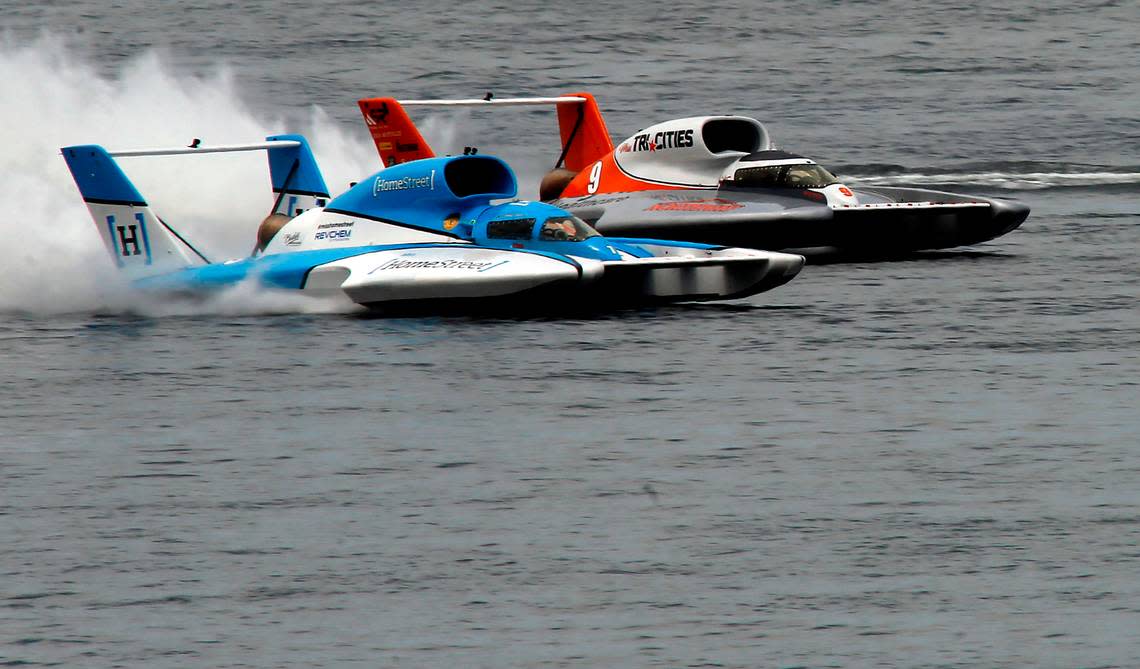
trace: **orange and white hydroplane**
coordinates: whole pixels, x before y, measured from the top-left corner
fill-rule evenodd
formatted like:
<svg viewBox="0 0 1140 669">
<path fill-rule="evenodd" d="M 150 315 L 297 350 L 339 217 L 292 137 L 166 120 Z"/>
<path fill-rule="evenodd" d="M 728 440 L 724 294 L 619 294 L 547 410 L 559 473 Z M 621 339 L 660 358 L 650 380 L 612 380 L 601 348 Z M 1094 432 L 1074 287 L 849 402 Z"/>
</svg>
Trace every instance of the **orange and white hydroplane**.
<svg viewBox="0 0 1140 669">
<path fill-rule="evenodd" d="M 969 245 L 993 239 L 1018 227 L 1029 214 L 1029 207 L 1015 201 L 916 188 L 845 185 L 824 167 L 803 156 L 776 149 L 765 126 L 753 118 L 738 115 L 700 116 L 665 121 L 647 128 L 614 145 L 594 97 L 588 93 L 573 93 L 555 97 L 493 99 L 407 100 L 384 97 L 362 99 L 358 102 L 383 163 L 390 165 L 435 155 L 406 112 L 407 107 L 554 105 L 561 135 L 561 153 L 540 187 L 540 198 L 577 213 L 606 235 L 632 235 L 808 253 L 831 252 L 884 255 Z"/>
</svg>

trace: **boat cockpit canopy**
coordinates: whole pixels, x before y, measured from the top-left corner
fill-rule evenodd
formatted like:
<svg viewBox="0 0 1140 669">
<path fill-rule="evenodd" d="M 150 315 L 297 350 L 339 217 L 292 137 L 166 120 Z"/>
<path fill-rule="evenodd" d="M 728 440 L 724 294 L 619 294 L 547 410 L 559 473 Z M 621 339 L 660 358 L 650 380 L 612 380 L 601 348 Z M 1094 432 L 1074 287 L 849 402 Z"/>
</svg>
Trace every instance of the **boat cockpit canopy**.
<svg viewBox="0 0 1140 669">
<path fill-rule="evenodd" d="M 567 241 L 576 242 L 599 236 L 597 231 L 580 218 L 570 215 L 549 216 L 536 226 L 537 218 L 515 218 L 490 221 L 487 225 L 487 239 L 558 241 Z"/>
<path fill-rule="evenodd" d="M 743 187 L 784 188 L 823 188 L 840 182 L 836 177 L 820 165 L 811 163 L 769 165 L 739 168 L 735 172 L 731 183 L 736 186 Z"/>
<path fill-rule="evenodd" d="M 553 216 L 546 219 L 539 230 L 538 237 L 539 241 L 583 241 L 589 238 L 599 236 L 599 233 L 588 224 L 576 216 L 569 215 L 565 216 Z"/>
</svg>

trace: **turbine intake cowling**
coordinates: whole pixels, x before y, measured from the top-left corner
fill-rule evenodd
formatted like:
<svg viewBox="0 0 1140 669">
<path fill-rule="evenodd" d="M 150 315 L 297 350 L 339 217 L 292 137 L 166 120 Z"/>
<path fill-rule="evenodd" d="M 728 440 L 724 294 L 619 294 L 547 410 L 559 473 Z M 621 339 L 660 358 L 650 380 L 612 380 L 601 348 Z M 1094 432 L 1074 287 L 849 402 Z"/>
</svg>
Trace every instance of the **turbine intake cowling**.
<svg viewBox="0 0 1140 669">
<path fill-rule="evenodd" d="M 451 234 L 452 228 L 444 226 L 444 221 L 471 209 L 488 205 L 492 200 L 511 198 L 517 195 L 517 181 L 511 168 L 501 159 L 491 156 L 455 156 L 418 160 L 394 165 L 382 170 L 363 180 L 328 204 L 329 210 L 376 219 L 406 221 L 435 221 L 428 226 Z"/>
<path fill-rule="evenodd" d="M 725 167 L 745 155 L 771 147 L 771 141 L 767 131 L 758 120 L 740 116 L 707 116 L 672 120 L 652 126 L 634 135 L 618 145 L 613 154 L 619 168 L 634 178 L 669 185 L 715 187 Z"/>
</svg>

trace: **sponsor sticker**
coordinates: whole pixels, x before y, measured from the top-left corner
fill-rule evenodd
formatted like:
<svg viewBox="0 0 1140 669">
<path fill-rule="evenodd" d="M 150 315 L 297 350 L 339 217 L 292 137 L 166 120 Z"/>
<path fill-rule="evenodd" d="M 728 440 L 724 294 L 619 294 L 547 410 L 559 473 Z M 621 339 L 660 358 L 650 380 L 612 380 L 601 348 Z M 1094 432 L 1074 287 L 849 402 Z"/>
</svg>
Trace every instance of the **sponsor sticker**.
<svg viewBox="0 0 1140 669">
<path fill-rule="evenodd" d="M 720 198 L 657 203 L 647 208 L 646 211 L 668 211 L 691 212 L 723 212 L 743 208 L 743 204 L 733 201 Z"/>
<path fill-rule="evenodd" d="M 394 258 L 374 268 L 369 274 L 379 271 L 407 269 L 455 269 L 482 272 L 508 263 L 510 260 L 492 261 L 473 261 L 450 258 L 427 260 L 421 260 Z"/>
<path fill-rule="evenodd" d="M 622 194 L 612 195 L 614 194 L 601 194 L 589 195 L 581 198 L 574 202 L 573 207 L 578 208 L 588 205 L 606 205 L 619 203 L 630 199 L 631 195 Z M 557 204 L 559 200 L 553 202 Z"/>
<path fill-rule="evenodd" d="M 421 177 L 405 177 L 398 179 L 386 179 L 381 176 L 376 176 L 373 188 L 373 195 L 376 196 L 383 192 L 388 192 L 405 190 L 424 189 L 434 190 L 434 183 L 435 169 L 429 175 Z"/>
<path fill-rule="evenodd" d="M 694 146 L 693 135 L 694 130 L 690 129 L 663 131 L 652 133 L 643 133 L 636 135 L 628 141 L 619 146 L 618 151 L 622 153 L 647 151 L 652 152 L 663 149 L 686 148 Z"/>
<path fill-rule="evenodd" d="M 390 112 L 389 108 L 386 102 L 383 102 L 379 107 L 375 107 L 369 110 L 368 120 L 372 121 L 373 125 L 378 124 L 387 125 L 387 118 Z"/>
<path fill-rule="evenodd" d="M 327 230 L 315 232 L 314 239 L 320 241 L 342 241 L 350 239 L 352 235 L 352 229 L 336 229 L 334 230 Z"/>
<path fill-rule="evenodd" d="M 290 246 L 300 246 L 302 239 L 302 234 L 299 232 L 289 232 L 284 235 L 283 239 L 285 245 Z"/>
</svg>

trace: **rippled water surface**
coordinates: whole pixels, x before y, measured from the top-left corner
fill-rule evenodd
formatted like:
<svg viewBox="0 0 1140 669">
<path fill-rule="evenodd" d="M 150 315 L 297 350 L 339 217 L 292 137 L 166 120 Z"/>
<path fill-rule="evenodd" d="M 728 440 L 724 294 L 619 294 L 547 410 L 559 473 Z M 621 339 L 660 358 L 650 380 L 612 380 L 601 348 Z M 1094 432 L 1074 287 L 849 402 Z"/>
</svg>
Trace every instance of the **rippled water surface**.
<svg viewBox="0 0 1140 669">
<path fill-rule="evenodd" d="M 1135 3 L 1024 3 L 981 9 L 918 3 L 513 5 L 479 0 L 444 10 L 409 4 L 203 3 L 169 12 L 144 3 L 46 3 L 0 10 L 1 153 L 0 336 L 0 664 L 30 666 L 1134 667 L 1140 665 L 1140 443 L 1140 269 L 1140 100 L 1134 60 L 1140 11 Z M 201 305 L 145 303 L 118 287 L 57 151 L 62 144 L 96 142 L 123 148 L 185 141 L 250 141 L 280 130 L 307 132 L 334 184 L 376 168 L 354 101 L 364 95 L 479 97 L 488 89 L 502 97 L 591 90 L 618 138 L 665 118 L 725 111 L 760 117 L 783 147 L 817 157 L 854 182 L 928 184 L 1028 201 L 1034 212 L 1021 229 L 984 245 L 887 262 L 810 265 L 793 283 L 744 301 L 631 311 L 578 319 L 369 318 L 336 306 L 239 291 Z M 132 174 L 169 220 L 182 222 L 213 255 L 248 251 L 252 222 L 269 206 L 261 162 L 146 167 Z M 443 151 L 473 144 L 509 157 L 530 190 L 557 151 L 553 117 L 539 110 L 426 115 L 423 124 Z"/>
</svg>

